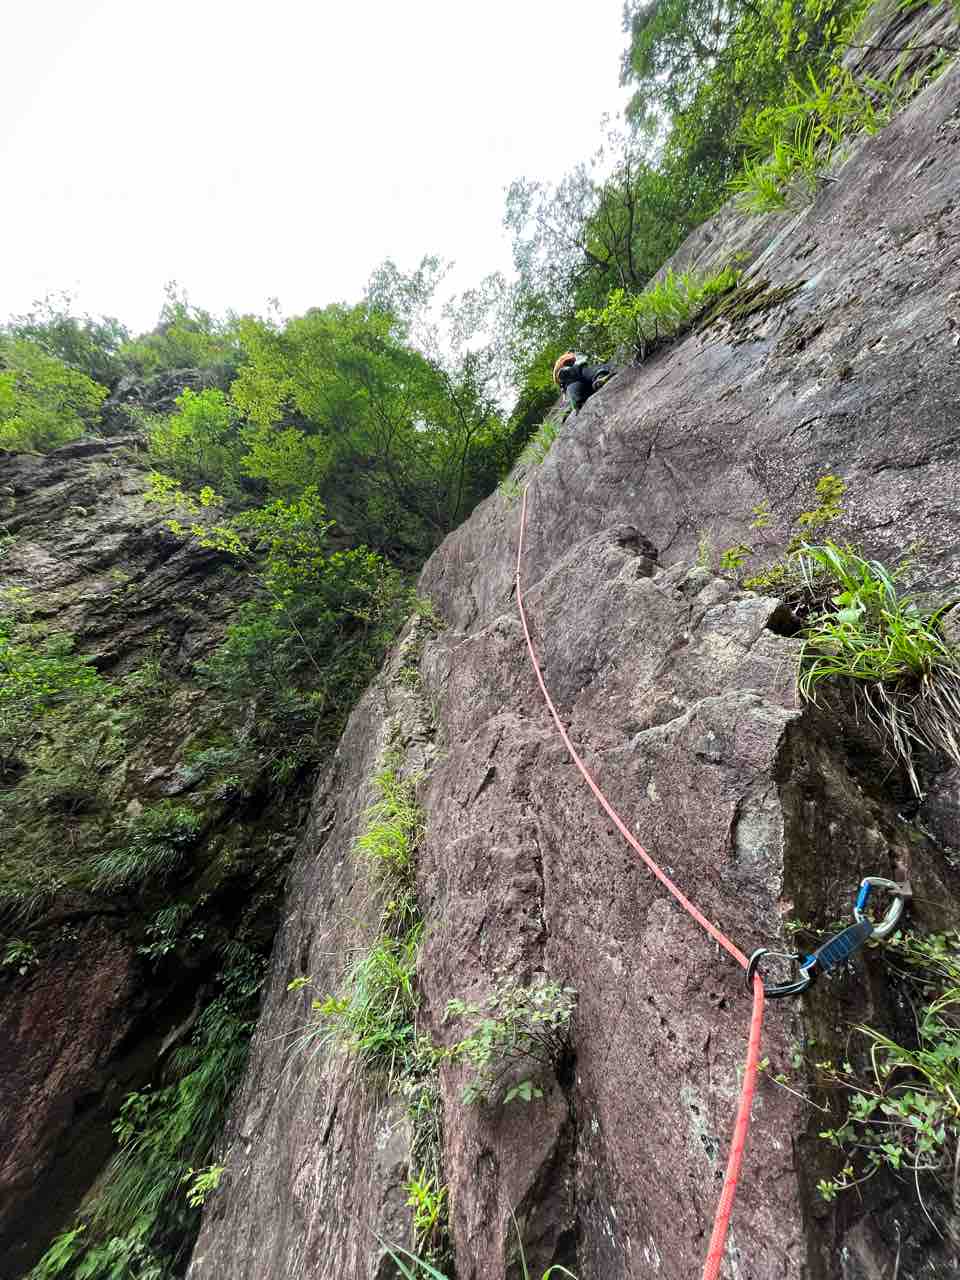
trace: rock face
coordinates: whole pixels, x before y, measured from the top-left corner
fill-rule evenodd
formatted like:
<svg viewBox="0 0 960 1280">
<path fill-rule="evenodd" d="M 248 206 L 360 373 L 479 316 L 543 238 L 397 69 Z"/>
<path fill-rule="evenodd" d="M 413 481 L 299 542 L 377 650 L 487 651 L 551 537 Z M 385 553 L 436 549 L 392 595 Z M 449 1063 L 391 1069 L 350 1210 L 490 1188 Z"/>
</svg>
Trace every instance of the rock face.
<svg viewBox="0 0 960 1280">
<path fill-rule="evenodd" d="M 2 1195 L 3 1276 L 16 1276 L 32 1261 L 30 1242 L 44 1243 L 60 1228 L 89 1184 L 91 1174 L 112 1154 L 113 1142 L 103 1114 L 119 1105 L 126 1087 L 141 1081 L 146 1062 L 160 1041 L 141 1024 L 147 1006 L 136 951 L 117 929 L 115 918 L 79 920 L 63 930 L 41 968 L 3 994 L 0 1022 L 0 1115 L 6 1137 L 0 1168 Z M 131 1054 L 128 1036 L 137 1047 Z"/>
<path fill-rule="evenodd" d="M 700 548 L 752 540 L 751 509 L 766 499 L 774 515 L 759 551 L 776 554 L 824 473 L 848 483 L 845 526 L 835 526 L 889 561 L 920 538 L 919 571 L 934 586 L 960 578 L 959 363 L 952 320 L 960 293 L 960 213 L 956 204 L 960 71 L 954 67 L 879 135 L 860 144 L 811 208 L 789 220 L 714 220 L 679 255 L 696 263 L 748 245 L 754 279 L 770 282 L 763 306 L 693 335 L 644 367 L 622 371 L 564 428 L 543 465 L 531 471 L 523 582 L 537 650 L 563 721 L 614 805 L 658 861 L 742 949 L 786 949 L 785 919 L 825 928 L 847 921 L 860 876 L 911 877 L 919 928 L 954 920 L 960 885 L 940 847 L 898 816 L 899 783 L 855 723 L 796 705 L 791 688 L 798 645 L 777 602 L 742 591 L 694 560 Z M 465 1107 L 460 1068 L 442 1070 L 444 1154 L 458 1280 L 502 1280 L 519 1276 L 511 1212 L 523 1234 L 531 1275 L 560 1262 L 584 1280 L 686 1279 L 699 1273 L 726 1158 L 750 1011 L 743 976 L 667 897 L 616 834 L 572 767 L 534 684 L 513 597 L 520 505 L 498 493 L 437 550 L 420 579 L 447 629 L 422 641 L 417 690 L 401 678 L 401 654 L 359 706 L 315 803 L 293 882 L 247 1080 L 227 1136 L 224 1183 L 209 1201 L 189 1280 L 371 1280 L 392 1274 L 375 1237 L 403 1241 L 404 1129 L 389 1101 L 374 1095 L 350 1065 L 306 1035 L 310 1002 L 287 984 L 308 974 L 316 991 L 335 990 L 358 944 L 371 936 L 375 906 L 352 847 L 388 733 L 404 747 L 428 820 L 416 878 L 426 929 L 420 960 L 421 1028 L 441 1045 L 454 1034 L 441 1020 L 448 999 L 483 998 L 498 976 L 548 977 L 578 989 L 571 1058 L 530 1106 Z M 761 1079 L 725 1267 L 740 1280 L 878 1280 L 893 1273 L 951 1276 L 957 1263 L 907 1193 L 875 1183 L 871 1199 L 828 1206 L 814 1189 L 835 1167 L 816 1136 L 824 1118 L 793 1095 Z M 769 1008 L 762 1049 L 776 1072 L 801 1056 L 845 1055 L 851 1022 L 891 1025 L 900 1015 L 869 952 L 807 998 Z"/>
<path fill-rule="evenodd" d="M 248 917 L 249 946 L 269 944 L 292 829 L 302 826 L 296 791 L 286 795 L 284 810 L 271 810 L 267 788 L 247 806 L 232 798 L 198 800 L 197 778 L 182 768 L 184 748 L 212 728 L 205 692 L 191 680 L 192 664 L 215 648 L 233 611 L 250 589 L 216 554 L 187 545 L 166 529 L 164 512 L 144 500 L 148 468 L 134 437 L 76 441 L 46 456 L 0 456 L 0 511 L 3 539 L 3 587 L 27 593 L 34 604 L 31 622 L 71 634 L 101 673 L 116 680 L 152 658 L 162 660 L 164 691 L 148 716 L 134 717 L 126 730 L 126 751 L 110 784 L 116 804 L 115 823 L 174 794 L 200 815 L 202 838 L 168 884 L 140 886 L 117 895 L 65 889 L 27 918 L 0 910 L 0 950 L 14 938 L 34 949 L 30 964 L 0 966 L 0 1131 L 5 1135 L 0 1163 L 0 1278 L 15 1280 L 29 1270 L 55 1234 L 62 1230 L 116 1148 L 110 1126 L 125 1095 L 151 1079 L 163 1054 L 183 1043 L 210 988 L 220 946 L 237 936 L 240 917 Z M 203 922 L 195 946 L 176 945 L 159 962 L 144 957 L 145 930 L 158 910 L 174 899 L 192 908 L 202 896 Z M 0 860 L 6 870 L 17 861 L 19 832 L 6 827 L 0 837 Z M 67 818 L 59 836 L 69 856 L 72 823 Z M 54 873 L 64 849 L 51 848 L 48 857 Z M 19 779 L 3 777 L 4 791 Z"/>
</svg>

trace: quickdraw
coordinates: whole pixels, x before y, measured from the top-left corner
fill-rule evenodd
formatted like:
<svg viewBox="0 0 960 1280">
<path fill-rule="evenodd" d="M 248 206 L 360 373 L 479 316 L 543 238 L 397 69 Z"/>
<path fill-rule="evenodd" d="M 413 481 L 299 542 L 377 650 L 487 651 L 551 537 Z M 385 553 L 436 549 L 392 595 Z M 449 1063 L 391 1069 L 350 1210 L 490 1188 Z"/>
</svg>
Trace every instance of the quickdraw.
<svg viewBox="0 0 960 1280">
<path fill-rule="evenodd" d="M 793 981 L 776 984 L 764 982 L 765 997 L 775 999 L 801 994 L 811 986 L 819 974 L 825 974 L 841 965 L 870 942 L 883 940 L 891 935 L 898 925 L 906 902 L 912 896 L 909 883 L 902 884 L 880 877 L 866 877 L 861 882 L 853 912 L 854 923 L 828 939 L 809 955 L 773 952 L 761 947 L 751 954 L 746 971 L 748 984 L 752 982 L 762 959 L 767 956 L 783 958 L 799 965 L 799 977 Z M 866 905 L 873 889 L 883 890 L 891 895 L 892 901 L 882 921 L 877 925 L 864 914 Z"/>
</svg>

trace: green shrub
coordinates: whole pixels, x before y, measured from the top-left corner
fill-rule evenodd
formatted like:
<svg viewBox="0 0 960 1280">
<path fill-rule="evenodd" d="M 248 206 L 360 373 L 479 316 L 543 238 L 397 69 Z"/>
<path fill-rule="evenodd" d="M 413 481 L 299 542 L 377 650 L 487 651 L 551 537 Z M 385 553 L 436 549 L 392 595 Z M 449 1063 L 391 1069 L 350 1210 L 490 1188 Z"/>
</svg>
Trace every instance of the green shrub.
<svg viewBox="0 0 960 1280">
<path fill-rule="evenodd" d="M 244 360 L 239 338 L 240 321 L 230 314 L 223 320 L 192 304 L 174 282 L 166 288 L 166 298 L 156 327 L 152 332 L 123 344 L 118 354 L 127 366 L 144 375 L 183 369 L 199 369 L 207 372 L 226 388 Z"/>
<path fill-rule="evenodd" d="M 36 946 L 28 940 L 20 939 L 10 939 L 4 946 L 3 952 L 0 958 L 0 968 L 15 969 L 20 976 L 24 976 L 39 963 Z"/>
<path fill-rule="evenodd" d="M 222 490 L 235 489 L 240 478 L 240 460 L 243 450 L 238 430 L 238 415 L 224 392 L 213 388 L 197 392 L 186 388 L 176 399 L 177 412 L 165 418 L 153 419 L 148 428 L 149 453 L 152 460 L 166 471 L 187 484 L 211 484 Z"/>
<path fill-rule="evenodd" d="M 814 194 L 821 171 L 828 164 L 835 149 L 849 131 L 876 133 L 890 118 L 898 102 L 898 72 L 890 83 L 866 76 L 860 84 L 847 68 L 836 62 L 819 80 L 809 65 L 801 81 L 791 74 L 783 101 L 762 107 L 742 125 L 741 140 L 748 150 L 743 169 L 729 184 L 743 207 L 758 213 L 786 207 L 801 180 L 808 199 Z"/>
<path fill-rule="evenodd" d="M 392 899 L 391 919 L 396 919 L 397 900 L 405 895 L 409 900 L 413 891 L 414 858 L 423 834 L 423 812 L 415 797 L 415 780 L 404 780 L 398 772 L 398 756 L 388 757 L 386 766 L 375 778 L 375 784 L 382 798 L 367 810 L 364 830 L 356 841 L 356 847 L 370 863 L 377 881 Z"/>
<path fill-rule="evenodd" d="M 216 653 L 196 668 L 201 679 L 217 694 L 226 714 L 236 716 L 250 703 L 256 709 L 251 731 L 277 767 L 286 759 L 296 768 L 314 761 L 337 740 L 350 710 L 380 666 L 388 648 L 411 607 L 413 596 L 403 576 L 381 557 L 364 547 L 332 551 L 327 542 L 332 525 L 315 489 L 308 489 L 293 502 L 279 500 L 210 529 L 195 524 L 193 531 L 203 545 L 221 549 L 249 565 L 263 596 L 241 607 Z"/>
<path fill-rule="evenodd" d="M 735 287 L 740 273 L 729 267 L 708 277 L 697 277 L 693 272 L 675 273 L 669 268 L 663 278 L 640 293 L 630 293 L 622 289 L 613 290 L 604 309 L 586 308 L 577 313 L 578 319 L 584 324 L 587 340 L 611 358 L 643 359 L 649 343 L 676 335 L 693 322 L 711 300 Z"/>
<path fill-rule="evenodd" d="M 823 1082 L 850 1091 L 847 1115 L 838 1127 L 821 1132 L 820 1136 L 844 1153 L 846 1162 L 839 1176 L 819 1182 L 819 1190 L 826 1200 L 869 1179 L 883 1168 L 910 1180 L 919 1193 L 921 1176 L 937 1182 L 948 1195 L 956 1190 L 956 1171 L 960 1141 L 960 934 L 927 936 L 897 935 L 886 944 L 885 953 L 912 985 L 916 1030 L 915 1043 L 903 1044 L 868 1025 L 856 1029 L 867 1040 L 872 1074 L 864 1079 L 847 1062 L 838 1068 L 831 1063 L 817 1063 Z"/>
<path fill-rule="evenodd" d="M 0 601 L 0 693 L 0 776 L 25 758 L 40 739 L 49 720 L 59 717 L 65 707 L 98 701 L 112 703 L 117 691 L 100 677 L 88 658 L 74 654 L 74 638 L 61 632 L 50 635 L 37 644 L 21 641 L 17 616 L 8 601 Z"/>
<path fill-rule="evenodd" d="M 365 825 L 354 846 L 369 863 L 384 900 L 377 939 L 348 971 L 343 994 L 312 1002 L 323 1029 L 319 1040 L 332 1039 L 373 1072 L 385 1071 L 391 1089 L 422 1074 L 414 1064 L 416 1053 L 415 1016 L 418 1003 L 415 987 L 417 956 L 422 933 L 414 892 L 414 858 L 423 833 L 423 813 L 415 799 L 414 782 L 401 778 L 399 754 L 390 752 L 374 781 L 381 798 L 365 813 Z M 312 1028 L 306 1038 L 315 1038 Z"/>
<path fill-rule="evenodd" d="M 472 1069 L 473 1077 L 463 1091 L 464 1103 L 500 1101 L 503 1084 L 521 1069 L 529 1069 L 533 1075 L 514 1082 L 504 1093 L 502 1101 L 508 1103 L 516 1098 L 527 1102 L 543 1096 L 536 1080 L 544 1070 L 556 1066 L 561 1060 L 569 1042 L 569 1024 L 576 1002 L 576 990 L 547 983 L 527 988 L 505 979 L 498 983 L 490 995 L 477 1005 L 454 999 L 448 1002 L 444 1018 L 467 1018 L 476 1024 L 470 1034 L 445 1051 L 446 1058 L 467 1063 Z"/>
<path fill-rule="evenodd" d="M 544 461 L 561 429 L 562 420 L 552 416 L 544 420 L 520 452 L 515 465 L 525 467 L 538 466 Z M 500 494 L 509 501 L 515 500 L 521 492 L 520 484 L 508 477 L 499 483 Z"/>
<path fill-rule="evenodd" d="M 841 518 L 847 486 L 842 478 L 828 474 L 819 478 L 815 486 L 816 504 L 809 510 L 799 513 L 794 522 L 795 531 L 788 544 L 788 553 L 794 553 L 805 544 L 810 534 Z M 785 596 L 791 594 L 809 598 L 809 585 L 794 555 L 788 554 L 786 558 L 777 561 L 742 581 L 747 589 Z M 721 569 L 739 577 L 745 562 L 760 554 L 755 546 L 743 543 L 725 549 L 721 556 Z M 764 499 L 753 510 L 749 528 L 759 531 L 768 528 L 773 520 L 768 500 Z"/>
<path fill-rule="evenodd" d="M 66 443 L 95 426 L 99 420 L 99 410 L 108 390 L 28 340 L 0 338 L 0 450 L 23 451 L 45 451 Z"/>
<path fill-rule="evenodd" d="M 118 354 L 121 345 L 129 339 L 129 333 L 119 321 L 112 317 L 76 316 L 72 314 L 72 298 L 66 293 L 48 296 L 36 304 L 30 313 L 12 316 L 5 329 L 10 337 L 28 341 L 39 347 L 48 355 L 81 372 L 95 382 L 111 388 L 123 374 L 124 368 Z"/>
<path fill-rule="evenodd" d="M 121 787 L 128 715 L 121 705 L 119 688 L 101 677 L 87 659 L 74 653 L 72 637 L 60 634 L 38 636 L 29 619 L 32 607 L 27 594 L 7 591 L 0 602 L 0 821 L 9 838 L 0 842 L 0 913 L 22 921 L 37 916 L 58 892 L 69 887 L 90 888 L 85 858 L 102 847 L 108 836 L 110 804 Z"/>
<path fill-rule="evenodd" d="M 334 1043 L 356 1057 L 359 1063 L 370 1072 L 384 1077 L 390 1089 L 397 1087 L 414 1045 L 416 1012 L 418 1003 L 415 987 L 417 957 L 423 926 L 415 926 L 401 938 L 379 937 L 370 950 L 356 961 L 347 974 L 344 995 L 313 1001 L 313 1008 L 319 1024 L 296 1043 L 315 1041 Z"/>
</svg>

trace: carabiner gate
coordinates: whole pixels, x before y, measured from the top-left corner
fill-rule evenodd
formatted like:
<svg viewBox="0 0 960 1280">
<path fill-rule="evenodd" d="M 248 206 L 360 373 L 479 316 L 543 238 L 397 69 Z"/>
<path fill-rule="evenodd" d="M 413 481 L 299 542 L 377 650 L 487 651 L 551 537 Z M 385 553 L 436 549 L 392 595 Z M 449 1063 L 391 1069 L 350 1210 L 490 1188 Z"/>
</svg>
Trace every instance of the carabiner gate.
<svg viewBox="0 0 960 1280">
<path fill-rule="evenodd" d="M 864 908 L 873 888 L 886 890 L 892 896 L 893 900 L 883 920 L 878 924 L 873 925 L 872 938 L 879 940 L 887 938 L 896 929 L 903 911 L 906 899 L 913 895 L 908 881 L 901 885 L 883 877 L 865 877 L 860 884 L 858 896 L 853 912 L 855 920 L 859 923 L 865 920 Z"/>
<path fill-rule="evenodd" d="M 809 988 L 814 978 L 814 967 L 802 962 L 800 954 L 772 952 L 765 948 L 759 948 L 753 952 L 749 958 L 746 973 L 748 986 L 752 986 L 753 979 L 757 972 L 758 966 L 763 957 L 770 955 L 788 959 L 801 965 L 800 978 L 794 981 L 780 984 L 769 984 L 764 980 L 764 993 L 766 997 L 774 999 L 800 994 Z"/>
</svg>

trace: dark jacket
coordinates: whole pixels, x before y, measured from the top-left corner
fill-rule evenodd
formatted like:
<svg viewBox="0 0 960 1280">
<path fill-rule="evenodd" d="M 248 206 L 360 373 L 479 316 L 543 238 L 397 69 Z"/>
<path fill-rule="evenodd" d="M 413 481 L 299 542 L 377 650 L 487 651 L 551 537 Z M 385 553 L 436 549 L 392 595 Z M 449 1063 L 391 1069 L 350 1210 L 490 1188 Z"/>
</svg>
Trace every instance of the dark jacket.
<svg viewBox="0 0 960 1280">
<path fill-rule="evenodd" d="M 559 384 L 565 393 L 576 411 L 578 411 L 594 391 L 594 378 L 602 371 L 608 371 L 609 365 L 593 365 L 583 361 L 567 365 L 560 369 L 557 376 Z"/>
</svg>

